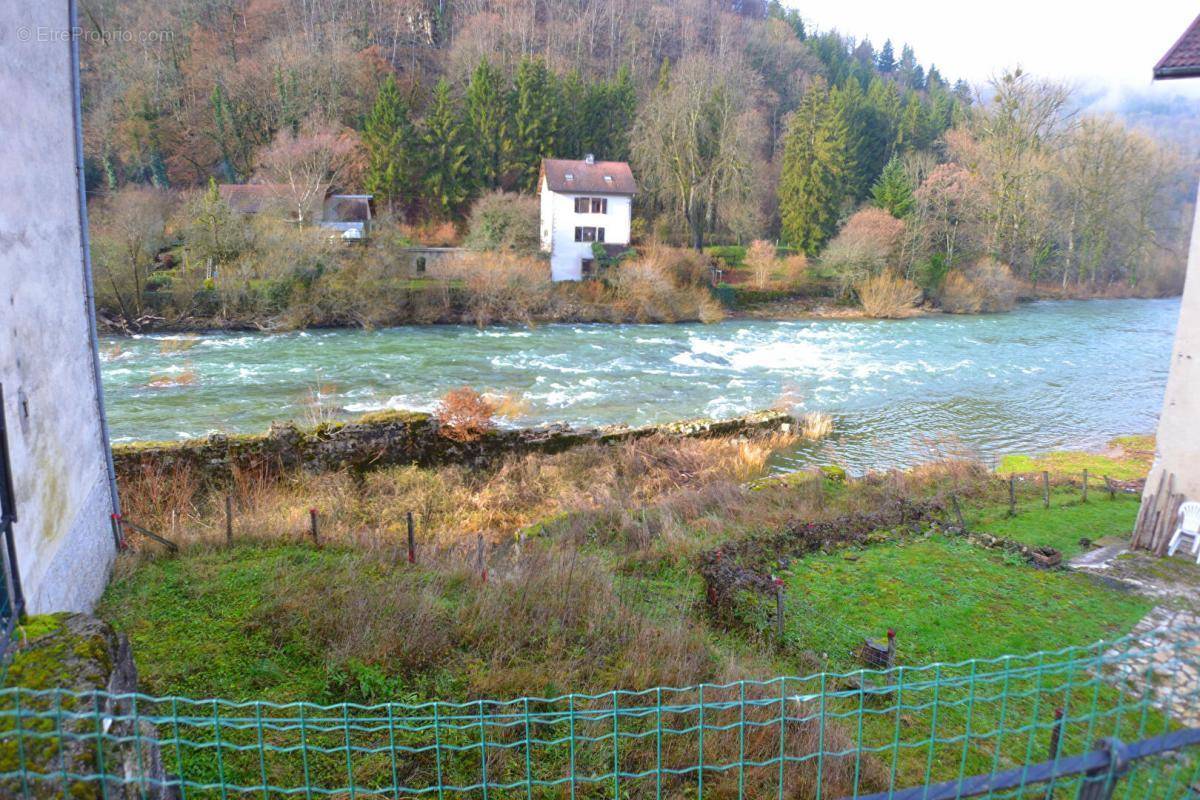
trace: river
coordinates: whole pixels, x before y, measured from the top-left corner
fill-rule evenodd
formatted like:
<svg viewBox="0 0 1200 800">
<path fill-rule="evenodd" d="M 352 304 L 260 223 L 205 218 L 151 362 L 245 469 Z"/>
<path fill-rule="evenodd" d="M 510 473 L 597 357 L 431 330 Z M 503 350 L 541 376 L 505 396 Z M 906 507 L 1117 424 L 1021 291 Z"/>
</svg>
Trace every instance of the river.
<svg viewBox="0 0 1200 800">
<path fill-rule="evenodd" d="M 1179 303 L 1170 299 L 1037 302 L 1007 314 L 972 316 L 935 315 L 899 321 L 728 321 L 711 325 L 548 325 L 533 329 L 432 326 L 375 330 L 318 330 L 281 334 L 230 333 L 104 337 L 100 347 L 110 423 L 114 441 L 169 439 L 219 432 L 262 432 L 275 419 L 311 420 L 314 391 L 321 395 L 320 406 L 346 418 L 382 408 L 432 409 L 445 390 L 464 385 L 519 396 L 527 407 L 518 425 L 562 420 L 576 424 L 626 423 L 631 425 L 701 416 L 728 416 L 786 403 L 800 411 L 825 410 L 835 417 L 835 435 L 820 444 L 804 444 L 780 458 L 781 467 L 837 462 L 854 471 L 910 464 L 938 455 L 968 453 L 988 461 L 1005 452 L 1100 446 L 1114 435 L 1152 431 L 1159 413 Z"/>
</svg>

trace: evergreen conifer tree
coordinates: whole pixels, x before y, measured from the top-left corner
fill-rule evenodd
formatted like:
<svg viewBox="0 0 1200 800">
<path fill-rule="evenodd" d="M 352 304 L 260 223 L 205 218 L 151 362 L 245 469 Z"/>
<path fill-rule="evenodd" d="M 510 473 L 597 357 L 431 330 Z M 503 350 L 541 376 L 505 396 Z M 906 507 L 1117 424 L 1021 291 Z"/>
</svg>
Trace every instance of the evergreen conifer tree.
<svg viewBox="0 0 1200 800">
<path fill-rule="evenodd" d="M 426 166 L 423 183 L 424 193 L 432 209 L 441 217 L 449 217 L 456 213 L 470 196 L 472 187 L 467 142 L 460 109 L 451 94 L 448 82 L 443 78 L 436 85 L 430 107 L 423 124 L 422 142 Z"/>
<path fill-rule="evenodd" d="M 889 212 L 892 216 L 902 219 L 910 215 L 914 207 L 914 187 L 898 157 L 893 156 L 887 163 L 871 190 L 872 201 L 875 206 Z"/>
<path fill-rule="evenodd" d="M 822 81 L 818 79 L 810 87 L 791 119 L 785 138 L 779 196 L 782 234 L 786 241 L 814 255 L 836 229 L 839 212 L 852 180 L 853 161 L 849 152 L 847 126 L 840 110 L 831 98 Z"/>
<path fill-rule="evenodd" d="M 386 203 L 390 212 L 402 211 L 414 200 L 412 189 L 419 175 L 419 154 L 416 146 L 415 133 L 410 119 L 408 105 L 402 97 L 394 76 L 389 75 L 378 92 L 373 106 L 365 121 L 362 136 L 367 162 L 364 184 L 367 190 Z"/>
<path fill-rule="evenodd" d="M 466 114 L 470 131 L 470 161 L 475 175 L 481 184 L 488 189 L 499 187 L 511 143 L 509 139 L 509 115 L 508 102 L 499 70 L 491 66 L 485 57 L 476 68 L 467 87 L 466 98 Z"/>
<path fill-rule="evenodd" d="M 512 122 L 513 144 L 510 154 L 510 168 L 519 178 L 519 184 L 524 191 L 531 191 L 535 186 L 540 169 L 541 159 L 555 153 L 556 111 L 557 105 L 554 95 L 554 83 L 545 63 L 541 60 L 525 59 L 518 67 L 515 84 Z"/>
</svg>

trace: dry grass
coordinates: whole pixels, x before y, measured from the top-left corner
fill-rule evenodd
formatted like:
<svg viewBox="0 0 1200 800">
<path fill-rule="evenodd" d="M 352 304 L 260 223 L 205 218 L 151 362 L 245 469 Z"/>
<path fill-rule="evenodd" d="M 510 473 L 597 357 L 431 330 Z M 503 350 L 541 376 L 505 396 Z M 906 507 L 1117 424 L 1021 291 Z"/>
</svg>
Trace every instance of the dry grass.
<svg viewBox="0 0 1200 800">
<path fill-rule="evenodd" d="M 351 543 L 374 549 L 392 547 L 404 537 L 406 511 L 416 513 L 422 547 L 454 548 L 471 547 L 478 533 L 494 544 L 532 536 L 555 535 L 578 541 L 604 539 L 637 549 L 665 539 L 688 540 L 694 522 L 706 529 L 724 508 L 742 505 L 748 496 L 742 484 L 762 475 L 771 453 L 794 440 L 787 435 L 696 439 L 649 438 L 612 445 L 586 445 L 556 454 L 514 455 L 487 472 L 459 465 L 434 468 L 394 467 L 356 476 L 345 472 L 310 475 L 295 473 L 272 479 L 256 473 L 238 473 L 232 488 L 237 536 L 265 542 L 299 541 L 308 535 L 308 508 L 320 509 L 322 537 L 328 541 Z M 196 476 L 181 470 L 167 474 L 159 470 L 142 473 L 120 486 L 129 518 L 158 532 L 169 528 L 175 518 L 182 545 L 218 543 L 224 540 L 224 490 L 207 493 Z"/>
<path fill-rule="evenodd" d="M 337 387 L 332 384 L 317 384 L 309 387 L 302 403 L 302 423 L 311 428 L 336 420 L 342 410 L 328 400 L 337 392 Z"/>
<path fill-rule="evenodd" d="M 984 258 L 969 267 L 964 271 L 956 271 L 949 274 L 944 282 L 940 299 L 943 310 L 952 313 L 964 314 L 1001 312 L 1010 310 L 1015 306 L 1018 294 L 1019 285 L 1008 266 L 992 259 Z"/>
<path fill-rule="evenodd" d="M 834 421 L 832 416 L 825 412 L 815 411 L 804 414 L 800 419 L 800 434 L 804 439 L 815 440 L 823 439 L 831 436 L 834 428 Z"/>
<path fill-rule="evenodd" d="M 532 413 L 533 407 L 532 402 L 520 392 L 513 390 L 501 392 L 483 392 L 484 399 L 492 405 L 494 416 L 508 420 L 517 420 L 528 416 Z"/>
<path fill-rule="evenodd" d="M 698 279 L 691 271 L 702 262 L 693 254 L 682 254 L 675 249 L 658 246 L 649 249 L 641 258 L 619 265 L 611 276 L 615 291 L 611 303 L 611 316 L 614 321 L 649 322 L 674 322 L 684 320 L 700 320 L 707 323 L 717 322 L 725 317 L 724 311 L 703 285 L 702 277 L 695 284 L 687 281 Z"/>
<path fill-rule="evenodd" d="M 865 315 L 874 318 L 887 319 L 902 318 L 910 315 L 921 298 L 921 290 L 912 282 L 892 272 L 887 271 L 858 283 L 855 288 L 858 295 Z"/>
</svg>

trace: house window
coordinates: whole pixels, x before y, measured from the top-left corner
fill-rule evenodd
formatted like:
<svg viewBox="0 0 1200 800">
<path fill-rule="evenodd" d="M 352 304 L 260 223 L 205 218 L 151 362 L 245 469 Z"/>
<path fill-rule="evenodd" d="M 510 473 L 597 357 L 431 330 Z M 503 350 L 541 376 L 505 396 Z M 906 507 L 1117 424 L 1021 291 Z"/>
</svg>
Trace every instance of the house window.
<svg viewBox="0 0 1200 800">
<path fill-rule="evenodd" d="M 426 271 L 426 259 L 423 255 L 416 258 L 415 267 L 417 274 L 424 274 Z"/>
<path fill-rule="evenodd" d="M 587 278 L 595 276 L 595 259 L 583 259 L 581 262 L 581 269 L 582 277 Z"/>
<path fill-rule="evenodd" d="M 596 229 L 596 241 L 602 243 L 605 241 L 605 230 L 602 226 Z"/>
<path fill-rule="evenodd" d="M 574 201 L 574 207 L 575 213 L 589 213 L 590 205 L 590 199 L 586 197 L 577 197 Z"/>
<path fill-rule="evenodd" d="M 607 198 L 591 198 L 591 213 L 596 213 L 603 214 L 607 213 Z"/>
<path fill-rule="evenodd" d="M 575 227 L 575 242 L 593 242 L 597 241 L 598 229 L 594 227 Z M 603 229 L 599 229 L 599 241 L 603 242 Z"/>
</svg>

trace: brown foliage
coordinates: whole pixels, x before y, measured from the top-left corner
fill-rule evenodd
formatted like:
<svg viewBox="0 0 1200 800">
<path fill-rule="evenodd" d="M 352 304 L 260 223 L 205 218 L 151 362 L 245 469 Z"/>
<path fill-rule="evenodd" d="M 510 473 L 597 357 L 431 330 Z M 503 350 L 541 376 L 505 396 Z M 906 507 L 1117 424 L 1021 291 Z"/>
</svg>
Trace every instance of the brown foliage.
<svg viewBox="0 0 1200 800">
<path fill-rule="evenodd" d="M 940 299 L 943 310 L 957 314 L 988 313 L 1011 310 L 1016 304 L 1018 285 L 1008 266 L 988 257 L 976 262 L 965 270 L 952 272 L 947 278 L 942 289 Z"/>
<path fill-rule="evenodd" d="M 894 256 L 904 230 L 904 223 L 883 210 L 875 207 L 867 207 L 855 213 L 846 223 L 821 254 L 821 264 L 839 276 L 844 290 L 878 274 L 888 266 Z"/>
<path fill-rule="evenodd" d="M 890 271 L 864 280 L 855 286 L 865 315 L 874 318 L 898 318 L 910 315 L 921 298 L 922 292 L 914 283 Z"/>
<path fill-rule="evenodd" d="M 442 435 L 448 438 L 464 442 L 477 440 L 496 428 L 494 418 L 496 409 L 492 402 L 470 387 L 464 386 L 446 393 L 440 402 L 436 412 Z"/>
</svg>

